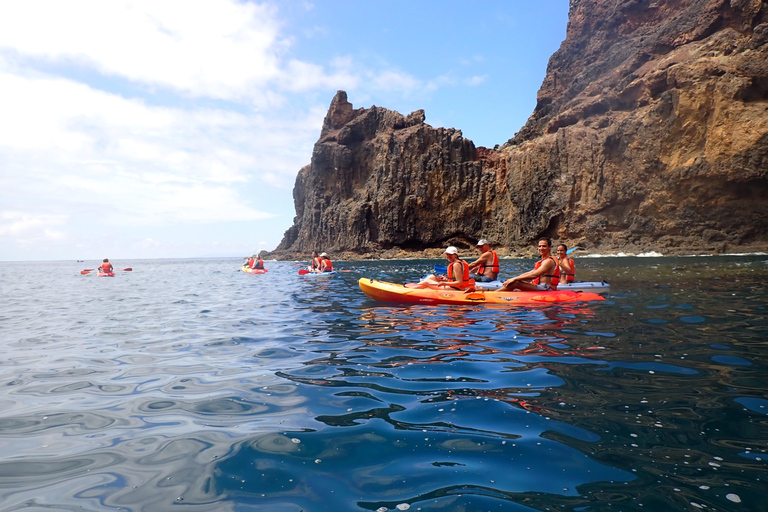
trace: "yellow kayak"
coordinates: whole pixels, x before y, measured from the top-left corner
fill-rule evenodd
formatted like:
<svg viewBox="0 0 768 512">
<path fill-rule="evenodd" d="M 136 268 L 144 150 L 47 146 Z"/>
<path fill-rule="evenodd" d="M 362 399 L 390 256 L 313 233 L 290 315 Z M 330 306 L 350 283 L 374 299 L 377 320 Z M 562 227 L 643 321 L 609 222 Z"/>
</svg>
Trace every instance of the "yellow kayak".
<svg viewBox="0 0 768 512">
<path fill-rule="evenodd" d="M 367 278 L 361 278 L 358 283 L 364 294 L 375 300 L 385 302 L 428 304 L 489 304 L 530 305 L 548 303 L 567 303 L 606 300 L 601 296 L 595 293 L 578 291 L 532 291 L 502 292 L 481 290 L 470 292 L 448 289 L 412 288 L 399 284 L 385 282 Z"/>
<path fill-rule="evenodd" d="M 267 272 L 267 269 L 253 269 L 247 266 L 248 265 L 244 265 L 241 267 L 241 271 L 248 273 L 255 274 L 263 274 Z"/>
</svg>

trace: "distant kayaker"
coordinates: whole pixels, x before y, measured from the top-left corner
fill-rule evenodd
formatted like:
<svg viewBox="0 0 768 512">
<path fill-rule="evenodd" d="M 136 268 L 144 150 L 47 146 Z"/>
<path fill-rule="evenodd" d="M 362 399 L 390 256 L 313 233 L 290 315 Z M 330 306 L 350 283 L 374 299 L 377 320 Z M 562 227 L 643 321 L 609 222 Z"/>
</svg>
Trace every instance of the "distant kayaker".
<svg viewBox="0 0 768 512">
<path fill-rule="evenodd" d="M 321 259 L 316 251 L 313 251 L 309 267 L 309 270 L 313 272 L 320 272 L 321 264 Z"/>
<path fill-rule="evenodd" d="M 451 288 L 459 290 L 464 290 L 474 288 L 474 281 L 469 278 L 469 264 L 459 257 L 457 248 L 454 246 L 448 246 L 444 253 L 449 262 L 447 267 L 446 276 L 430 275 L 418 283 L 409 286 L 419 288 Z"/>
<path fill-rule="evenodd" d="M 490 282 L 496 280 L 500 269 L 498 256 L 496 252 L 490 249 L 489 242 L 485 239 L 480 239 L 475 247 L 481 251 L 481 256 L 476 260 L 469 264 L 470 278 L 475 279 L 476 282 Z"/>
<path fill-rule="evenodd" d="M 104 273 L 110 273 L 114 271 L 114 268 L 107 258 L 105 258 L 102 263 L 98 268 L 98 271 Z"/>
<path fill-rule="evenodd" d="M 575 263 L 573 259 L 567 256 L 567 246 L 564 244 L 559 244 L 556 249 L 561 275 L 561 280 L 568 283 L 575 281 Z"/>
<path fill-rule="evenodd" d="M 263 261 L 260 257 L 259 255 L 256 255 L 252 256 L 251 264 L 251 268 L 256 269 L 264 269 L 264 265 Z"/>
<path fill-rule="evenodd" d="M 333 267 L 332 262 L 328 256 L 327 253 L 324 252 L 320 254 L 321 262 L 320 272 L 331 272 L 333 271 Z"/>
<path fill-rule="evenodd" d="M 498 291 L 512 291 L 516 290 L 529 291 L 537 291 L 556 290 L 560 275 L 560 269 L 558 261 L 551 254 L 551 239 L 544 237 L 538 240 L 537 249 L 541 255 L 541 260 L 537 261 L 533 270 L 520 275 L 505 281 L 502 286 Z"/>
</svg>

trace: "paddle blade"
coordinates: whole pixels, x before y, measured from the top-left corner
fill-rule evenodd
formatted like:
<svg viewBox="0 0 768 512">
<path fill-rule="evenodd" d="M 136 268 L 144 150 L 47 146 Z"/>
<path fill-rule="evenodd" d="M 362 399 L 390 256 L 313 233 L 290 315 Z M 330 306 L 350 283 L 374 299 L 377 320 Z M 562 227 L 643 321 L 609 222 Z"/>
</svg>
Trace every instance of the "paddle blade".
<svg viewBox="0 0 768 512">
<path fill-rule="evenodd" d="M 120 270 L 125 271 L 132 271 L 132 268 L 128 267 L 130 268 L 120 268 Z"/>
<path fill-rule="evenodd" d="M 310 273 L 310 271 L 306 269 L 300 269 L 298 272 L 299 275 L 305 275 L 309 273 Z"/>
<path fill-rule="evenodd" d="M 580 247 L 576 247 L 572 248 L 568 250 L 567 250 L 566 254 L 570 254 L 572 252 L 576 250 L 581 249 Z"/>
<path fill-rule="evenodd" d="M 447 271 L 447 267 L 445 266 L 440 265 L 436 264 L 434 267 L 435 272 L 439 274 L 445 274 Z"/>
<path fill-rule="evenodd" d="M 88 274 L 94 270 L 96 269 L 84 269 L 86 270 L 82 270 L 81 273 L 83 275 Z"/>
</svg>

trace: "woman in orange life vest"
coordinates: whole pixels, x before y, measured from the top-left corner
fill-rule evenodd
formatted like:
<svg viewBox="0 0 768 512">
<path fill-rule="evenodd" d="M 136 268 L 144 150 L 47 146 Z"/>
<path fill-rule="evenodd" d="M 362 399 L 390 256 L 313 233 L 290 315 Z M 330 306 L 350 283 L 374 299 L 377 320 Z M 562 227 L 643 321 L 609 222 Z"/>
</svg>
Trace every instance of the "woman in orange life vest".
<svg viewBox="0 0 768 512">
<path fill-rule="evenodd" d="M 98 271 L 99 271 L 103 273 L 109 273 L 114 271 L 114 268 L 107 258 L 105 258 L 102 264 L 98 267 Z"/>
<path fill-rule="evenodd" d="M 562 278 L 565 282 L 570 283 L 575 281 L 575 261 L 571 258 L 567 257 L 567 247 L 564 243 L 557 246 L 556 251 Z"/>
<path fill-rule="evenodd" d="M 474 288 L 474 280 L 470 279 L 469 274 L 469 264 L 459 258 L 457 248 L 453 246 L 449 246 L 444 253 L 449 262 L 447 269 L 446 276 L 430 275 L 412 287 L 421 288 L 451 288 L 459 290 L 466 290 Z"/>
<path fill-rule="evenodd" d="M 320 272 L 332 272 L 333 268 L 332 261 L 328 257 L 327 253 L 323 252 L 320 256 L 321 263 Z"/>
<path fill-rule="evenodd" d="M 481 256 L 475 261 L 469 264 L 470 276 L 477 282 L 491 282 L 496 280 L 500 269 L 498 256 L 496 252 L 491 250 L 487 240 L 482 239 L 477 242 L 476 246 L 481 252 Z"/>
<path fill-rule="evenodd" d="M 264 267 L 263 260 L 257 255 L 253 255 L 251 261 L 251 268 L 256 269 L 264 269 Z"/>
<path fill-rule="evenodd" d="M 533 270 L 520 275 L 506 281 L 498 291 L 512 291 L 516 290 L 529 291 L 537 291 L 556 290 L 559 282 L 560 272 L 559 265 L 556 259 L 551 256 L 551 240 L 545 237 L 538 240 L 537 248 L 541 256 L 541 260 L 537 261 Z"/>
</svg>

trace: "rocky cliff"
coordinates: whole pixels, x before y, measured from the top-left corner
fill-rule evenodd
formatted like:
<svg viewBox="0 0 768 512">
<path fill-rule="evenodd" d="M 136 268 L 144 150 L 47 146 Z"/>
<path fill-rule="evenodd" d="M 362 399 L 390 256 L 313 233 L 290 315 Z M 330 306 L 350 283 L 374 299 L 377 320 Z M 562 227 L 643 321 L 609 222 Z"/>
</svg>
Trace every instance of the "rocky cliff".
<svg viewBox="0 0 768 512">
<path fill-rule="evenodd" d="M 656 250 L 668 254 L 767 249 L 768 245 L 768 7 L 760 0 L 571 0 L 566 40 L 550 60 L 535 110 L 524 127 L 503 146 L 492 149 L 476 147 L 457 130 L 428 126 L 423 110 L 405 116 L 383 108 L 354 109 L 342 90 L 333 99 L 309 165 L 299 172 L 294 191 L 296 219 L 274 254 L 288 256 L 316 249 L 373 256 L 400 255 L 397 250 L 420 250 L 453 244 L 466 247 L 482 236 L 503 247 L 520 248 L 545 235 L 599 252 Z"/>
</svg>

